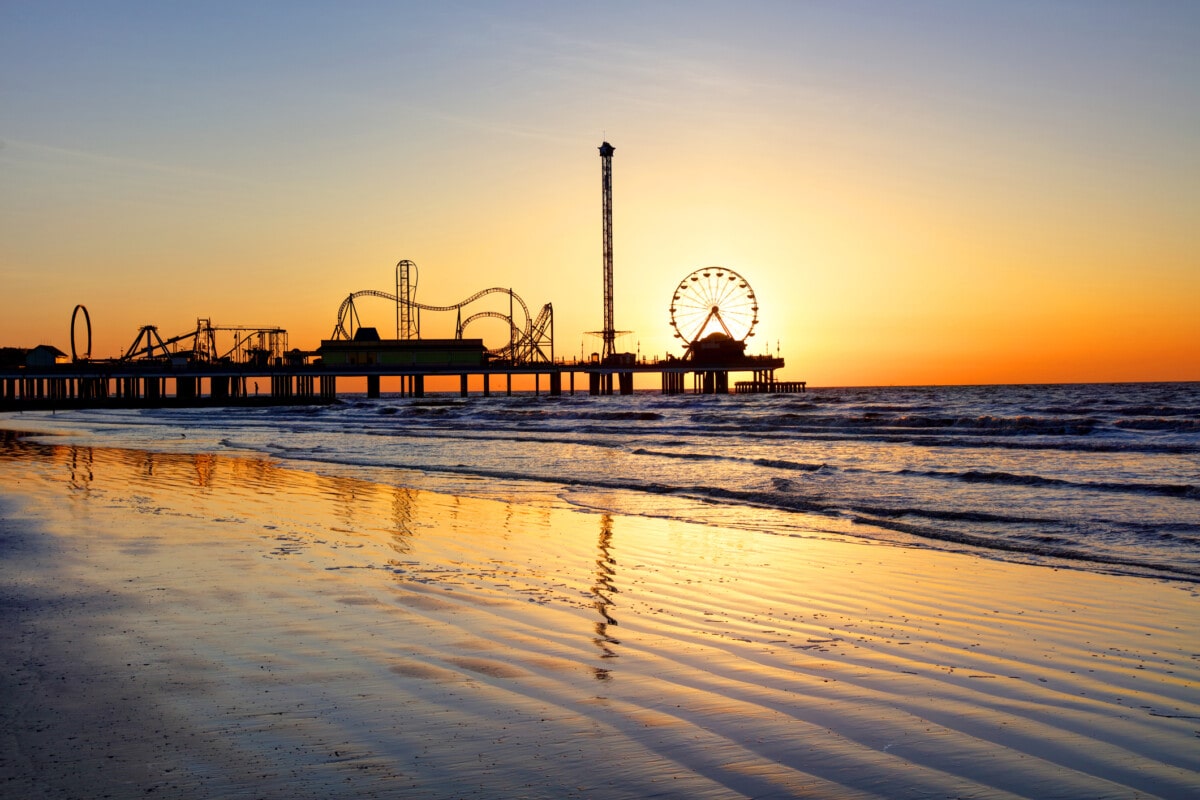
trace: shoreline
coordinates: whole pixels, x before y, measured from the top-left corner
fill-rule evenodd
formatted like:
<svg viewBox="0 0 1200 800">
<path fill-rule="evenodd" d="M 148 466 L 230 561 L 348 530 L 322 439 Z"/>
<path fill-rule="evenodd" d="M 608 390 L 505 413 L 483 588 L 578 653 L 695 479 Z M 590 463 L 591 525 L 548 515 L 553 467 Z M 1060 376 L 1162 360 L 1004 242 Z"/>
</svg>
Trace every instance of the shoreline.
<svg viewBox="0 0 1200 800">
<path fill-rule="evenodd" d="M 1178 582 L 1051 568 L 830 536 L 780 537 L 645 517 L 624 517 L 442 495 L 286 469 L 259 460 L 45 444 L 1 462 L 0 590 L 7 623 L 4 636 L 5 737 L 0 782 L 32 797 L 79 793 L 235 796 L 252 789 L 257 796 L 591 796 L 922 797 L 935 796 L 1186 797 L 1200 789 L 1195 738 L 1200 711 L 1196 589 Z"/>
<path fill-rule="evenodd" d="M 844 518 L 821 511 L 766 506 L 759 509 L 780 514 L 779 535 L 796 536 L 796 524 L 784 519 L 800 519 L 801 536 L 822 535 L 963 554 L 1021 564 L 1200 585 L 1200 574 L 1182 567 L 1150 561 L 1130 561 L 1059 547 L 1043 545 L 1035 549 L 984 536 L 931 530 L 914 531 L 902 518 L 855 516 Z M 290 469 L 331 474 L 359 471 L 363 480 L 370 481 L 374 472 L 389 468 L 322 461 L 292 461 L 253 451 L 196 449 L 197 441 L 184 438 L 156 441 L 151 449 L 144 443 L 124 444 L 124 448 L 179 456 L 205 453 L 205 457 L 230 457 L 267 460 Z M 627 490 L 620 482 L 583 484 L 571 481 L 571 499 L 560 498 L 562 507 L 589 513 L 626 513 L 657 518 L 667 522 L 678 520 L 697 524 L 742 527 L 718 514 L 714 522 L 706 513 L 694 518 L 640 504 L 635 511 L 614 510 L 576 499 L 581 488 L 597 495 Z M 516 480 L 530 485 L 556 487 L 563 484 L 558 477 L 527 475 L 515 479 L 510 475 L 424 467 L 413 471 L 397 468 L 415 488 L 438 493 L 455 493 L 454 489 L 436 485 L 440 479 L 465 477 L 504 482 Z M 91 444 L 89 434 L 69 425 L 56 424 L 53 417 L 41 417 L 39 426 L 8 427 L 0 418 L 0 442 L 49 437 L 48 444 L 58 440 L 79 447 L 114 447 L 106 444 Z M 496 499 L 496 493 L 484 492 L 469 495 L 482 499 Z M 536 503 L 546 503 L 550 495 L 537 492 Z M 684 501 L 705 504 L 703 499 L 684 497 Z M 761 523 L 745 530 L 763 532 Z"/>
</svg>

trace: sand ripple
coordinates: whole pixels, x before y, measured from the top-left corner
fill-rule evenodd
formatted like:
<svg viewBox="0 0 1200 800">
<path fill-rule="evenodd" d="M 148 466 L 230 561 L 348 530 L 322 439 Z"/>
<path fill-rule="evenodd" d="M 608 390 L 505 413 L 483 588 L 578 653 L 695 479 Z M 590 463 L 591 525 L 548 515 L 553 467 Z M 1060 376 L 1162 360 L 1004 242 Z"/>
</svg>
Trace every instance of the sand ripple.
<svg viewBox="0 0 1200 800">
<path fill-rule="evenodd" d="M 7 497 L 0 575 L 6 619 L 3 778 L 26 796 L 88 789 L 233 796 L 250 785 L 262 797 L 405 796 L 645 797 L 1193 797 L 1200 793 L 1198 597 L 1188 585 L 992 562 L 974 557 L 819 536 L 780 537 L 665 521 L 476 501 L 278 469 L 261 462 L 41 447 L 0 458 L 0 482 L 21 492 Z"/>
</svg>

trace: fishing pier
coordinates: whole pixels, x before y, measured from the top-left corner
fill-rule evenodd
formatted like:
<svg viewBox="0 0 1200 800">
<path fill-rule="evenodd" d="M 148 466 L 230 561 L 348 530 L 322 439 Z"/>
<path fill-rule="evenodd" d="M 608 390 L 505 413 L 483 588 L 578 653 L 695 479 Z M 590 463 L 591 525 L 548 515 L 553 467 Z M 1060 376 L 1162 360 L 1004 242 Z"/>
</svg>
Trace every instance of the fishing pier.
<svg viewBox="0 0 1200 800">
<path fill-rule="evenodd" d="M 631 332 L 615 330 L 612 232 L 612 144 L 602 143 L 603 330 L 589 333 L 601 343 L 590 358 L 569 361 L 555 356 L 553 306 L 548 302 L 536 313 L 509 287 L 484 288 L 453 304 L 433 304 L 417 301 L 417 265 L 406 258 L 395 265 L 395 291 L 370 289 L 352 292 L 341 302 L 331 336 L 313 350 L 288 349 L 288 331 L 275 326 L 215 325 L 207 318 L 198 318 L 194 329 L 163 339 L 155 325 L 144 325 L 120 358 L 92 359 L 92 322 L 86 307 L 78 304 L 71 315 L 71 354 L 46 344 L 27 350 L 0 347 L 0 409 L 333 403 L 343 391 L 382 397 L 384 381 L 397 385 L 400 396 L 425 397 L 426 390 L 487 396 L 523 391 L 554 396 L 582 391 L 595 395 L 632 395 L 637 376 L 644 390 L 656 382 L 664 395 L 803 392 L 806 382 L 775 380 L 785 361 L 780 355 L 747 355 L 747 343 L 758 323 L 758 299 L 748 280 L 733 269 L 717 266 L 697 268 L 673 286 L 668 320 L 683 353 L 652 360 L 619 349 L 619 340 Z M 380 301 L 395 307 L 395 338 L 382 338 L 377 325 L 364 325 L 360 306 Z M 422 314 L 453 314 L 453 335 L 444 339 L 422 336 Z M 507 340 L 491 348 L 465 334 L 468 327 L 486 320 L 505 331 Z M 86 347 L 79 345 L 81 323 L 86 329 Z M 749 380 L 730 380 L 748 374 Z"/>
<path fill-rule="evenodd" d="M 273 365 L 160 363 L 107 361 L 70 363 L 44 367 L 0 368 L 0 411 L 73 408 L 274 405 L 335 403 L 347 392 L 380 398 L 384 384 L 395 385 L 394 394 L 421 399 L 435 383 L 439 394 L 450 393 L 463 397 L 511 396 L 515 391 L 556 396 L 586 392 L 591 395 L 632 395 L 635 375 L 656 375 L 663 394 L 702 394 L 729 393 L 803 391 L 803 383 L 774 381 L 774 371 L 783 366 L 782 358 L 754 357 L 737 365 L 696 365 L 676 359 L 609 364 L 578 362 L 529 365 L 481 365 L 473 367 L 447 363 L 405 367 L 386 364 L 336 365 L 302 363 Z M 731 383 L 730 376 L 748 372 L 753 379 Z"/>
</svg>

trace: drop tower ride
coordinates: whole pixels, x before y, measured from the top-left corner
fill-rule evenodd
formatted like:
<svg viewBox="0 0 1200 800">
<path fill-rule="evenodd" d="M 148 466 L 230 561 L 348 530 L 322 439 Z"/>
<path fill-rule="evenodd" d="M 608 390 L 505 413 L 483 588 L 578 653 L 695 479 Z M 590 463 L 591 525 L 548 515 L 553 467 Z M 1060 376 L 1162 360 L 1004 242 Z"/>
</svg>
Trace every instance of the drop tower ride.
<svg viewBox="0 0 1200 800">
<path fill-rule="evenodd" d="M 603 294 L 604 310 L 602 336 L 602 361 L 606 361 L 614 355 L 616 335 L 613 310 L 613 263 L 612 240 L 612 158 L 615 148 L 605 140 L 599 148 L 602 164 L 602 174 L 603 220 L 602 227 L 603 249 Z"/>
</svg>

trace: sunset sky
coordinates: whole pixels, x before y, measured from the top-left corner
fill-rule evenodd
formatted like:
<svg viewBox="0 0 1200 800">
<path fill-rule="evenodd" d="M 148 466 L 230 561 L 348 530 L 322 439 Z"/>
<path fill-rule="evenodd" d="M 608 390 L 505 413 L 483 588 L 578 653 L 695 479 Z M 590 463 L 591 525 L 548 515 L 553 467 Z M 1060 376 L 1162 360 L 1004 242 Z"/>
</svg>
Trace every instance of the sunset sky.
<svg viewBox="0 0 1200 800">
<path fill-rule="evenodd" d="M 75 2 L 3 0 L 0 18 L 0 347 L 53 344 L 69 353 L 71 309 L 86 304 L 95 330 L 93 356 L 119 356 L 144 324 L 156 324 L 164 337 L 193 329 L 199 316 L 220 324 L 284 326 L 291 346 L 311 350 L 332 332 L 339 304 L 352 290 L 393 290 L 395 262 L 409 258 L 419 265 L 418 301 L 445 306 L 491 286 L 511 288 L 535 310 L 553 302 L 558 357 L 599 350 L 602 304 L 600 143 L 614 144 L 615 318 L 622 350 L 680 355 L 667 312 L 677 282 L 699 266 L 722 265 L 744 274 L 760 298 L 760 323 L 749 352 L 781 352 L 789 364 L 779 377 L 815 385 L 1200 380 L 1200 2 L 1072 2 L 472 2 Z M 393 306 L 361 304 L 363 322 L 394 334 Z M 452 336 L 454 315 L 422 315 L 424 337 Z M 483 322 L 467 333 L 499 345 L 504 327 Z"/>
</svg>

